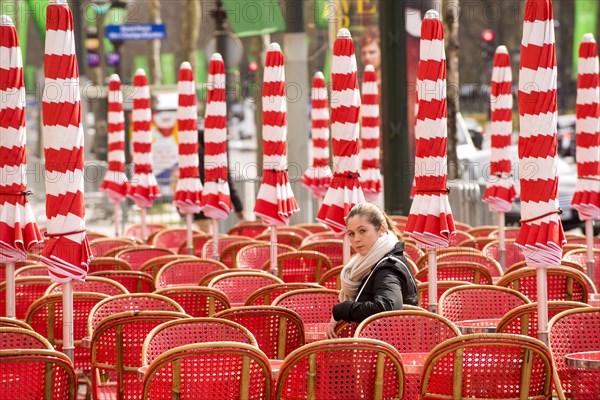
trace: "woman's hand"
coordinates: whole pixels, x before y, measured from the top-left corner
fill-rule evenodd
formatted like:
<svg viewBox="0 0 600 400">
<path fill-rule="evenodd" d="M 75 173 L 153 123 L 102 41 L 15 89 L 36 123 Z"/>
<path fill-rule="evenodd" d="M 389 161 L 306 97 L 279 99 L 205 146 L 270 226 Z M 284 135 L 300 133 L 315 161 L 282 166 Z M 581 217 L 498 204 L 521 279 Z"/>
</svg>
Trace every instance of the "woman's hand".
<svg viewBox="0 0 600 400">
<path fill-rule="evenodd" d="M 336 333 L 335 334 L 335 329 L 337 325 L 337 321 L 332 317 L 326 331 L 326 335 L 328 339 L 338 338 L 336 337 L 338 337 Z"/>
</svg>

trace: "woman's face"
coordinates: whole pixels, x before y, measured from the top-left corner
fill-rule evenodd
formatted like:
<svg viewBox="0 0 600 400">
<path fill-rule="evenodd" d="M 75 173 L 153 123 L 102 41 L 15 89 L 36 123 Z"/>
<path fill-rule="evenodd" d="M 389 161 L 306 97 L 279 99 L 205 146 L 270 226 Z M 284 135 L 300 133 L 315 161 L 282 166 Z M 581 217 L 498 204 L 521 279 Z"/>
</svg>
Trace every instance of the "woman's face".
<svg viewBox="0 0 600 400">
<path fill-rule="evenodd" d="M 380 236 L 386 232 L 383 224 L 379 230 L 376 230 L 374 226 L 370 223 L 366 217 L 356 215 L 348 219 L 347 224 L 347 232 L 352 248 L 361 256 L 365 256 Z"/>
</svg>

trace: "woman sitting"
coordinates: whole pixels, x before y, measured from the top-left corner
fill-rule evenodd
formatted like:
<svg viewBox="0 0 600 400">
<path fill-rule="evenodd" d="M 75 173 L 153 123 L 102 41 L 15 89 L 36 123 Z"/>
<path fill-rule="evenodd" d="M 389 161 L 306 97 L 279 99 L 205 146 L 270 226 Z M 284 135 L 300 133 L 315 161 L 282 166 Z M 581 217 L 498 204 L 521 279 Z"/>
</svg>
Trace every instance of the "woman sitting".
<svg viewBox="0 0 600 400">
<path fill-rule="evenodd" d="M 356 253 L 344 267 L 340 275 L 341 287 L 339 298 L 341 302 L 333 307 L 333 316 L 327 330 L 328 339 L 337 337 L 334 331 L 337 321 L 360 322 L 372 315 L 381 312 L 402 309 L 402 304 L 418 305 L 416 283 L 403 255 L 404 243 L 399 241 L 393 230 L 393 224 L 388 216 L 375 205 L 368 203 L 361 203 L 352 208 L 346 220 L 347 233 L 351 244 Z"/>
</svg>

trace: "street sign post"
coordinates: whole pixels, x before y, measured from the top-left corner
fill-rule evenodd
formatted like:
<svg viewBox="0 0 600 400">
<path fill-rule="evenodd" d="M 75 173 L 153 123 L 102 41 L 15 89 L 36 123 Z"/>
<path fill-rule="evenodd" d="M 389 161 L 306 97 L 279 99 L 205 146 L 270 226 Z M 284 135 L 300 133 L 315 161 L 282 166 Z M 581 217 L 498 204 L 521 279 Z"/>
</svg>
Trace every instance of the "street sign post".
<svg viewBox="0 0 600 400">
<path fill-rule="evenodd" d="M 106 36 L 109 40 L 114 41 L 139 40 L 162 40 L 166 39 L 166 28 L 165 24 L 123 24 L 119 25 L 106 25 Z"/>
</svg>

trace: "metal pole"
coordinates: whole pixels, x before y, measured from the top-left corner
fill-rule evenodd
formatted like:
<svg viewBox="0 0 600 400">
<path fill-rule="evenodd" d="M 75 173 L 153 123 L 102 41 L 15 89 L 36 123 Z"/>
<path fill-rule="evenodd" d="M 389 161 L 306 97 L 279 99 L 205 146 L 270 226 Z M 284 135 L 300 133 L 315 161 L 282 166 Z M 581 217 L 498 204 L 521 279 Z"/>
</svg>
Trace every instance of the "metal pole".
<svg viewBox="0 0 600 400">
<path fill-rule="evenodd" d="M 587 274 L 590 279 L 594 282 L 594 272 L 595 274 L 594 267 L 595 269 L 594 262 L 594 256 L 593 251 L 594 247 L 593 224 L 593 220 L 590 219 L 585 221 L 586 249 L 586 260 Z"/>
<path fill-rule="evenodd" d="M 212 221 L 213 227 L 212 231 L 213 237 L 213 253 L 212 255 L 213 259 L 218 260 L 219 258 L 219 228 L 217 219 L 213 218 Z"/>
<path fill-rule="evenodd" d="M 187 239 L 187 254 L 189 255 L 193 255 L 194 253 L 193 237 L 192 232 L 192 222 L 193 214 L 187 214 L 185 215 L 186 221 L 186 227 L 187 233 L 186 231 Z"/>
<path fill-rule="evenodd" d="M 428 283 L 429 311 L 437 314 L 438 310 L 437 303 L 437 267 L 436 250 L 427 250 L 428 258 Z"/>
<path fill-rule="evenodd" d="M 120 203 L 115 203 L 113 207 L 114 207 L 114 219 L 115 237 L 120 237 L 119 232 L 120 212 Z"/>
<path fill-rule="evenodd" d="M 506 271 L 506 261 L 505 256 L 506 252 L 505 235 L 505 212 L 498 212 L 498 216 L 499 238 L 499 254 L 500 262 L 503 272 Z"/>
<path fill-rule="evenodd" d="M 537 293 L 538 315 L 538 338 L 548 346 L 548 320 L 547 297 L 547 281 L 546 266 L 537 266 L 536 270 L 537 284 Z"/>
<path fill-rule="evenodd" d="M 8 318 L 16 318 L 16 307 L 15 300 L 16 302 L 15 287 L 15 262 L 8 262 L 5 267 L 6 279 L 6 314 Z"/>
<path fill-rule="evenodd" d="M 277 236 L 276 227 L 272 224 L 270 234 L 270 271 L 273 275 L 277 276 L 278 271 L 277 264 Z"/>
<path fill-rule="evenodd" d="M 63 283 L 63 290 L 62 295 L 63 305 L 62 303 L 63 311 L 63 351 L 74 363 L 74 343 L 73 332 L 74 328 L 73 323 L 74 323 L 73 314 L 73 290 L 72 281 Z"/>
<path fill-rule="evenodd" d="M 147 234 L 146 218 L 147 210 L 146 208 L 142 207 L 141 210 L 141 233 L 142 239 L 145 244 L 147 244 L 148 235 Z"/>
<path fill-rule="evenodd" d="M 345 233 L 343 239 L 343 265 L 345 265 L 349 262 L 350 256 L 350 244 L 349 239 L 347 233 Z"/>
</svg>

